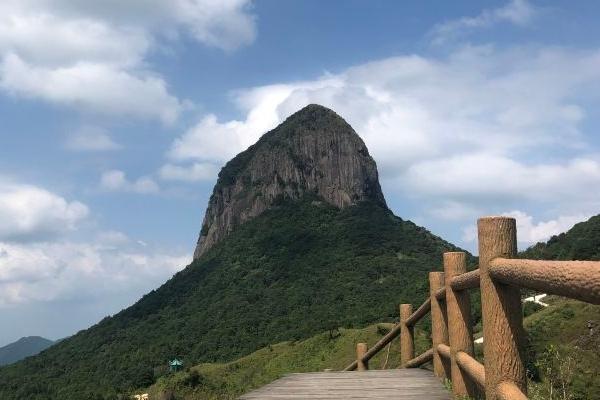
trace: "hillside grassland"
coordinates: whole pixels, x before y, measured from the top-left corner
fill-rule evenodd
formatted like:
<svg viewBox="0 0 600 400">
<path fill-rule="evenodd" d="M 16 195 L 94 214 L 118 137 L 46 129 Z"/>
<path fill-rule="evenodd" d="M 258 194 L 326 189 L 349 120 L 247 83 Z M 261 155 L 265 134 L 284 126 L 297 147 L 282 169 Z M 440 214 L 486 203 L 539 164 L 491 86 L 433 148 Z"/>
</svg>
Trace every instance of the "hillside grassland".
<svg viewBox="0 0 600 400">
<path fill-rule="evenodd" d="M 355 343 L 365 342 L 372 346 L 391 328 L 392 324 L 374 324 L 361 329 L 341 329 L 330 332 L 324 332 L 302 341 L 284 342 L 268 346 L 240 359 L 227 363 L 207 363 L 193 366 L 185 371 L 162 376 L 149 388 L 141 388 L 139 392 L 147 392 L 158 399 L 171 392 L 175 399 L 196 400 L 221 399 L 232 399 L 255 388 L 271 382 L 288 373 L 321 371 L 325 369 L 341 370 L 355 359 Z M 561 384 L 557 379 L 568 378 L 568 400 L 587 400 L 600 398 L 600 382 L 596 379 L 600 362 L 600 332 L 590 337 L 586 324 L 591 318 L 600 321 L 600 307 L 564 298 L 552 297 L 546 300 L 551 304 L 548 308 L 537 309 L 524 319 L 524 325 L 529 337 L 528 366 L 532 380 L 530 386 L 530 398 L 534 400 L 563 399 L 563 397 L 549 397 L 549 379 L 553 379 L 555 384 Z M 388 347 L 379 352 L 370 362 L 370 369 L 398 368 L 400 355 L 398 337 Z M 427 322 L 418 325 L 415 337 L 416 355 L 431 347 L 429 327 Z M 569 356 L 574 362 L 568 376 L 560 374 L 560 362 Z M 482 347 L 477 345 L 478 358 L 483 362 Z M 556 349 L 561 360 L 556 358 L 556 352 L 549 353 L 549 349 Z"/>
<path fill-rule="evenodd" d="M 148 392 L 152 398 L 161 398 L 166 392 L 172 392 L 177 399 L 199 400 L 218 399 L 232 399 L 250 390 L 271 382 L 288 373 L 319 371 L 326 369 L 341 370 L 355 360 L 355 343 L 362 342 L 374 344 L 391 329 L 392 324 L 374 324 L 361 329 L 342 329 L 320 333 L 308 339 L 299 341 L 289 341 L 267 346 L 240 359 L 227 363 L 210 363 L 197 365 L 185 371 L 163 376 L 151 388 L 139 390 L 142 392 Z M 369 363 L 373 369 L 389 368 L 397 368 L 399 363 L 399 342 L 396 338 L 390 345 L 378 353 Z M 430 346 L 427 333 L 417 329 L 415 336 L 416 351 L 420 353 Z"/>
<path fill-rule="evenodd" d="M 574 300 L 554 297 L 549 299 L 550 306 L 535 313 L 526 318 L 524 323 L 529 339 L 529 356 L 533 362 L 534 370 L 531 375 L 537 383 L 530 388 L 533 400 L 542 399 L 563 399 L 560 394 L 563 384 L 565 385 L 568 395 L 565 399 L 580 400 L 600 399 L 600 335 L 600 306 L 588 304 Z M 594 328 L 591 334 L 588 328 L 588 321 L 592 321 Z M 550 386 L 554 386 L 554 398 L 550 394 Z"/>
</svg>

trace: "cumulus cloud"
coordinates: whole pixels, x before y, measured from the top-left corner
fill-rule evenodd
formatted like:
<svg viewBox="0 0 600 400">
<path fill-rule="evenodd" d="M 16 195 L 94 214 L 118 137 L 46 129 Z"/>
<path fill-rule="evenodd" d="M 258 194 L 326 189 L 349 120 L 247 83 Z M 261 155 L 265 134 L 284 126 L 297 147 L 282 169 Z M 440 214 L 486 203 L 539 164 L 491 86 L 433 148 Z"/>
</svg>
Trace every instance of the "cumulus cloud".
<svg viewBox="0 0 600 400">
<path fill-rule="evenodd" d="M 469 219 L 473 219 L 482 214 L 482 210 L 478 207 L 456 201 L 444 201 L 429 210 L 430 215 L 435 218 L 448 221 L 456 221 Z"/>
<path fill-rule="evenodd" d="M 180 101 L 168 93 L 164 80 L 152 74 L 142 72 L 135 74 L 111 65 L 96 63 L 82 62 L 68 66 L 57 68 L 40 67 L 27 63 L 15 54 L 9 54 L 4 57 L 0 67 L 0 87 L 11 93 L 27 97 L 38 98 L 71 106 L 80 107 L 103 114 L 120 115 L 131 115 L 150 118 L 157 116 L 166 123 L 174 122 L 182 108 Z"/>
<path fill-rule="evenodd" d="M 246 0 L 179 0 L 168 2 L 153 0 L 145 2 L 96 2 L 53 0 L 7 0 L 0 3 L 0 88 L 12 95 L 39 99 L 102 114 L 137 116 L 143 118 L 157 118 L 166 123 L 173 123 L 186 104 L 169 92 L 167 83 L 162 77 L 148 68 L 148 53 L 163 42 L 175 39 L 182 33 L 205 45 L 218 47 L 228 51 L 252 42 L 255 36 L 254 18 L 250 11 L 250 3 Z"/>
<path fill-rule="evenodd" d="M 535 222 L 533 217 L 522 211 L 515 210 L 503 214 L 503 215 L 515 218 L 517 222 L 518 241 L 532 244 L 548 240 L 552 235 L 557 235 L 570 229 L 577 223 L 589 219 L 592 215 L 577 214 L 579 215 L 564 215 L 552 220 Z"/>
<path fill-rule="evenodd" d="M 231 158 L 240 151 L 245 149 L 254 143 L 261 135 L 281 122 L 283 116 L 279 110 L 279 106 L 291 96 L 299 86 L 311 89 L 325 88 L 329 85 L 336 83 L 327 80 L 319 80 L 315 82 L 307 82 L 299 84 L 291 84 L 273 85 L 237 92 L 236 104 L 246 113 L 245 121 L 235 120 L 220 122 L 214 114 L 209 114 L 204 117 L 173 142 L 167 156 L 174 161 L 181 161 L 197 159 L 210 162 L 221 163 Z"/>
<path fill-rule="evenodd" d="M 501 7 L 489 10 L 485 10 L 475 17 L 464 17 L 454 20 L 449 21 L 436 25 L 429 34 L 434 44 L 443 44 L 479 29 L 489 28 L 499 23 L 508 23 L 520 26 L 525 26 L 533 20 L 538 10 L 528 0 L 512 0 Z"/>
<path fill-rule="evenodd" d="M 159 192 L 159 186 L 151 177 L 145 176 L 139 178 L 133 181 L 128 180 L 125 173 L 120 170 L 110 170 L 105 172 L 101 175 L 100 184 L 101 188 L 108 191 L 118 191 L 133 192 L 143 194 L 155 193 Z"/>
<path fill-rule="evenodd" d="M 78 201 L 71 201 L 40 187 L 4 180 L 0 184 L 0 307 L 17 307 L 30 303 L 59 301 L 63 309 L 71 301 L 77 304 L 85 302 L 102 306 L 106 296 L 122 299 L 122 303 L 117 302 L 117 307 L 124 307 L 143 294 L 159 285 L 191 261 L 190 255 L 178 250 L 162 250 L 154 246 L 148 246 L 141 240 L 131 238 L 117 230 L 99 230 L 90 224 L 83 230 L 82 223 L 90 214 L 88 207 Z M 132 185 L 133 190 L 138 188 L 137 182 Z"/>
<path fill-rule="evenodd" d="M 114 236 L 92 243 L 66 241 L 50 242 L 34 244 L 0 242 L 0 307 L 15 306 L 32 302 L 65 301 L 96 301 L 107 295 L 121 294 L 133 290 L 138 296 L 160 284 L 191 261 L 189 256 L 149 250 L 122 243 Z"/>
<path fill-rule="evenodd" d="M 90 126 L 85 126 L 69 136 L 65 144 L 65 147 L 70 150 L 77 151 L 108 151 L 121 149 L 120 145 L 113 141 L 106 130 L 98 127 Z"/>
<path fill-rule="evenodd" d="M 585 158 L 572 159 L 564 163 L 541 163 L 530 165 L 510 158 L 486 153 L 475 153 L 429 160 L 415 163 L 406 172 L 403 178 L 403 182 L 418 193 L 430 195 L 441 195 L 459 199 L 486 199 L 495 198 L 501 200 L 565 200 L 584 201 L 585 199 L 600 200 L 596 194 L 587 189 L 600 183 L 600 160 Z"/>
<path fill-rule="evenodd" d="M 190 32 L 195 39 L 206 44 L 230 51 L 253 42 L 256 36 L 255 17 L 249 13 L 251 6 L 248 0 L 181 0 L 175 2 L 174 14 Z"/>
<path fill-rule="evenodd" d="M 534 222 L 534 217 L 522 211 L 516 210 L 499 213 L 501 215 L 515 218 L 517 226 L 517 240 L 523 247 L 527 247 L 536 243 L 546 241 L 553 236 L 569 230 L 577 223 L 587 220 L 591 215 L 582 214 L 570 215 L 562 215 L 555 219 L 543 221 Z M 477 241 L 477 230 L 475 225 L 472 224 L 467 227 L 463 228 L 463 240 L 468 243 Z"/>
<path fill-rule="evenodd" d="M 76 229 L 78 223 L 87 217 L 89 212 L 88 207 L 79 201 L 69 201 L 56 194 L 37 186 L 4 182 L 0 182 L 0 241 L 35 241 L 48 239 Z"/>
<path fill-rule="evenodd" d="M 164 164 L 159 171 L 159 175 L 163 180 L 184 181 L 191 182 L 213 180 L 217 178 L 218 169 L 214 164 L 208 163 L 194 163 L 188 166 L 182 166 L 170 164 Z"/>
</svg>

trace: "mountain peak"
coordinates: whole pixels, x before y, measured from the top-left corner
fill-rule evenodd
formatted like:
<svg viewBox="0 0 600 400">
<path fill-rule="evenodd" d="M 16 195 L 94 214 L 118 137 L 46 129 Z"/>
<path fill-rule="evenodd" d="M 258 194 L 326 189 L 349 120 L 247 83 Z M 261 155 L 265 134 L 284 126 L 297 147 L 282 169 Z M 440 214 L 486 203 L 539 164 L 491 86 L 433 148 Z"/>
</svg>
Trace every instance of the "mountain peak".
<svg viewBox="0 0 600 400">
<path fill-rule="evenodd" d="M 209 202 L 194 255 L 196 259 L 239 225 L 259 215 L 284 199 L 299 199 L 306 195 L 315 196 L 339 208 L 344 208 L 368 200 L 385 207 L 386 203 L 380 187 L 376 165 L 362 140 L 350 125 L 332 110 L 317 104 L 310 104 L 290 116 L 276 128 L 266 133 L 254 144 L 228 162 L 221 171 Z"/>
<path fill-rule="evenodd" d="M 310 124 L 321 122 L 324 122 L 328 120 L 335 119 L 344 120 L 334 111 L 324 106 L 317 104 L 312 103 L 306 106 L 296 112 L 288 117 L 287 120 L 297 120 L 297 122 L 302 122 Z"/>
</svg>

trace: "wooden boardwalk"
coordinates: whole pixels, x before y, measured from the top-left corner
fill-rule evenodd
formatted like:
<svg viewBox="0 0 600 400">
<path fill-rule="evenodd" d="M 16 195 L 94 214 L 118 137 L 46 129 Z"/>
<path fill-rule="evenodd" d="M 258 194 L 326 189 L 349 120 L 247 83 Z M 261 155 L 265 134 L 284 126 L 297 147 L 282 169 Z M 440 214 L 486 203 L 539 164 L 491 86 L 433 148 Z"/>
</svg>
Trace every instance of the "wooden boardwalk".
<svg viewBox="0 0 600 400">
<path fill-rule="evenodd" d="M 360 372 L 339 372 L 297 373 L 288 375 L 241 397 L 240 399 L 270 399 L 321 399 L 325 400 L 342 399 L 372 399 L 385 400 L 389 399 L 406 400 L 451 400 L 450 394 L 444 387 L 438 378 L 434 376 L 432 372 L 421 369 L 396 369 L 394 370 L 376 370 Z"/>
</svg>

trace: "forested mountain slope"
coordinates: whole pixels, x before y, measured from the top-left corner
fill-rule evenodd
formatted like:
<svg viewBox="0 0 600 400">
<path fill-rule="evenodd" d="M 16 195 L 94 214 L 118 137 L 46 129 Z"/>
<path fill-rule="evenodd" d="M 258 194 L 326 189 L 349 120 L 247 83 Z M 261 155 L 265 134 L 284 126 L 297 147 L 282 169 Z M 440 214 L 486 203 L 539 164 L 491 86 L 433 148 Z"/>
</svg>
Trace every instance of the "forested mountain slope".
<svg viewBox="0 0 600 400">
<path fill-rule="evenodd" d="M 348 124 L 331 111 L 319 106 L 309 106 L 293 116 L 223 168 L 213 194 L 221 197 L 213 215 L 221 233 L 192 263 L 159 288 L 149 293 L 134 305 L 63 341 L 39 355 L 0 370 L 0 398 L 4 400 L 21 399 L 115 399 L 133 389 L 151 385 L 171 357 L 181 358 L 187 366 L 205 362 L 228 362 L 273 343 L 306 338 L 334 327 L 359 327 L 397 317 L 397 304 L 401 302 L 421 303 L 428 293 L 427 272 L 441 267 L 442 252 L 457 248 L 413 223 L 394 216 L 387 207 L 380 190 L 375 165 L 364 144 Z M 290 169 L 285 175 L 259 161 L 273 159 Z M 248 219 L 237 215 L 235 224 L 227 223 L 234 213 L 244 213 L 258 205 L 262 208 Z M 265 149 L 287 154 L 272 158 Z M 259 170 L 248 168 L 256 156 Z"/>
</svg>

